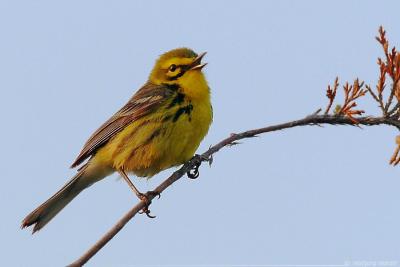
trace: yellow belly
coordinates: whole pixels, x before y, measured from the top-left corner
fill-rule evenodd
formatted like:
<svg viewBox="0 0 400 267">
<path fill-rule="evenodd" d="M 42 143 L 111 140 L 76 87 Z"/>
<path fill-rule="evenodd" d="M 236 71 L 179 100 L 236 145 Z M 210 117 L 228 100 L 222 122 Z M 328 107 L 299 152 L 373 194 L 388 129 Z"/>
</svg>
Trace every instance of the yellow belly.
<svg viewBox="0 0 400 267">
<path fill-rule="evenodd" d="M 175 122 L 171 119 L 167 121 L 162 121 L 165 116 L 165 111 L 160 110 L 159 114 L 152 114 L 151 117 L 146 117 L 134 122 L 118 134 L 96 153 L 95 157 L 92 160 L 97 163 L 105 164 L 117 170 L 122 169 L 127 172 L 131 172 L 140 177 L 150 177 L 163 170 L 183 163 L 191 158 L 194 154 L 203 138 L 207 133 L 212 120 L 212 113 L 210 101 L 193 101 L 193 109 L 190 114 L 182 114 Z"/>
</svg>

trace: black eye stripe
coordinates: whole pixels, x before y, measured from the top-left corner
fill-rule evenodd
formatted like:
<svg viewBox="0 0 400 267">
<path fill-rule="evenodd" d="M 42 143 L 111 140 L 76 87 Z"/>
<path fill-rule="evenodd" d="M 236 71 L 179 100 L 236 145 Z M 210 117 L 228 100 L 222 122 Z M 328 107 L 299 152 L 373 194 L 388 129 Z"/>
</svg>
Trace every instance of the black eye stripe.
<svg viewBox="0 0 400 267">
<path fill-rule="evenodd" d="M 185 71 L 183 70 L 176 75 L 169 78 L 169 80 L 176 80 L 184 75 Z"/>
<path fill-rule="evenodd" d="M 170 80 L 176 80 L 184 75 L 184 74 L 189 68 L 189 66 L 185 65 L 177 65 L 177 69 L 178 69 L 182 70 L 174 76 L 167 78 Z"/>
</svg>

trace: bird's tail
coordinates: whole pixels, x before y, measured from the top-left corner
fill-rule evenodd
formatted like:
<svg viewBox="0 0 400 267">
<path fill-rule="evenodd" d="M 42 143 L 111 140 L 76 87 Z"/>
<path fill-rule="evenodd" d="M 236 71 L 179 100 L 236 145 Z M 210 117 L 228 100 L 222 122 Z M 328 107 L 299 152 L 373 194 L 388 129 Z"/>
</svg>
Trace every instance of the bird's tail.
<svg viewBox="0 0 400 267">
<path fill-rule="evenodd" d="M 81 192 L 86 188 L 108 175 L 108 173 L 101 172 L 88 170 L 87 165 L 80 169 L 78 173 L 56 193 L 46 201 L 29 214 L 23 219 L 21 227 L 24 228 L 29 226 L 34 225 L 32 233 L 34 233 L 42 228 L 66 206 L 70 202 Z"/>
</svg>

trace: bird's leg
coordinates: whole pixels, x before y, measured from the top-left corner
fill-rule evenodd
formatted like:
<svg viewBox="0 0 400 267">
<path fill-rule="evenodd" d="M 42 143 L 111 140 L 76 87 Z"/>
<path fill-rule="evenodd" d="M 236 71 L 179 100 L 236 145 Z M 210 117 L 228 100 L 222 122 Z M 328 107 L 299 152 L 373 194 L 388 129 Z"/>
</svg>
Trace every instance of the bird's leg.
<svg viewBox="0 0 400 267">
<path fill-rule="evenodd" d="M 131 189 L 133 190 L 137 197 L 142 201 L 145 196 L 146 195 L 140 192 L 129 178 L 126 173 L 122 170 L 118 170 L 119 173 L 124 179 L 128 184 Z"/>
<path fill-rule="evenodd" d="M 145 202 L 146 206 L 144 207 L 140 213 L 144 213 L 150 218 L 155 218 L 155 216 L 150 215 L 149 205 L 151 204 L 151 199 L 150 201 L 149 195 L 157 195 L 159 199 L 160 197 L 160 193 L 155 191 L 149 191 L 145 194 L 144 194 L 140 192 L 129 178 L 127 174 L 122 170 L 118 170 L 119 173 L 124 179 L 128 184 L 131 189 L 133 190 L 136 195 L 140 200 Z"/>
</svg>

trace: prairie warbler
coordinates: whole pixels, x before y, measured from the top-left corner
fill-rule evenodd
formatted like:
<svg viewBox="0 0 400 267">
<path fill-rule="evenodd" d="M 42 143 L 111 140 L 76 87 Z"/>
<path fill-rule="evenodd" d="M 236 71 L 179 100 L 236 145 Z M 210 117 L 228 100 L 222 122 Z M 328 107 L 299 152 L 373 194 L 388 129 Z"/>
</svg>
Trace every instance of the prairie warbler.
<svg viewBox="0 0 400 267">
<path fill-rule="evenodd" d="M 201 141 L 207 133 L 212 120 L 212 107 L 210 101 L 210 91 L 202 69 L 207 63 L 200 63 L 205 53 L 198 55 L 189 48 L 179 48 L 170 51 L 160 56 L 151 72 L 148 80 L 121 109 L 102 125 L 88 140 L 71 167 L 76 167 L 81 165 L 76 175 L 51 197 L 28 215 L 22 222 L 22 227 L 34 225 L 33 232 L 38 231 L 44 226 L 84 189 L 113 173 L 118 172 L 126 181 L 140 199 L 147 198 L 144 194 L 140 193 L 128 177 L 126 173 L 132 173 L 140 177 L 150 177 L 165 169 L 182 164 L 193 156 Z"/>
</svg>

